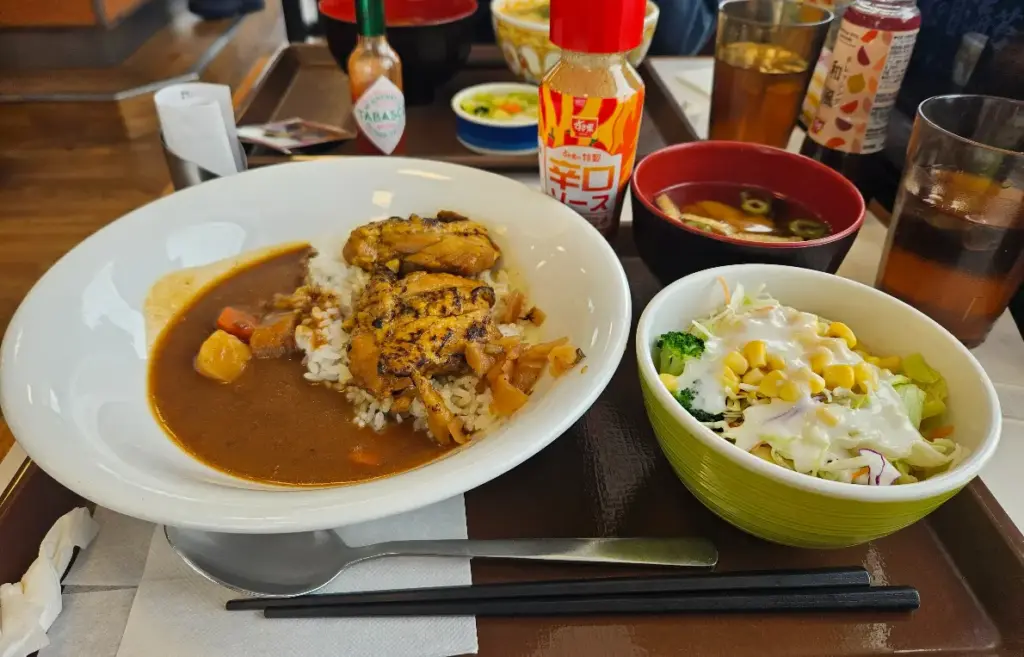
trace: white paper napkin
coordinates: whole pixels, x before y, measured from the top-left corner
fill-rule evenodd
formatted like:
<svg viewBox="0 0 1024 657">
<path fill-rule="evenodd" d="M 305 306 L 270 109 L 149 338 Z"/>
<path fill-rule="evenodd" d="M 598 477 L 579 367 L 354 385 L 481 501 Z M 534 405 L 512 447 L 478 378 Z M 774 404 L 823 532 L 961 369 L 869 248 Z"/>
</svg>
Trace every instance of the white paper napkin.
<svg viewBox="0 0 1024 657">
<path fill-rule="evenodd" d="M 443 657 L 477 652 L 478 645 L 474 617 L 386 619 L 332 619 L 266 620 L 259 612 L 226 612 L 223 603 L 240 595 L 199 577 L 171 550 L 159 529 L 153 540 L 140 587 L 137 592 L 117 657 L 194 657 L 201 654 L 222 657 L 278 657 L 282 655 L 366 657 Z M 414 587 L 467 585 L 472 583 L 468 559 L 404 557 L 383 559 L 357 564 L 343 572 L 324 592 L 335 592 Z M 346 543 L 354 546 L 393 540 L 419 540 L 467 538 L 464 501 L 461 496 L 426 508 L 384 520 L 347 527 L 337 530 Z"/>
<path fill-rule="evenodd" d="M 226 176 L 244 170 L 243 157 L 234 120 L 230 90 L 228 86 L 205 83 L 189 83 L 169 86 L 157 92 L 154 97 L 162 133 L 167 148 L 182 159 L 192 162 L 219 176 Z"/>
<path fill-rule="evenodd" d="M 102 507 L 97 507 L 93 518 L 100 528 L 95 541 L 78 555 L 73 566 L 63 580 L 64 587 L 137 587 L 141 580 L 154 531 L 152 523 L 123 515 Z"/>
<path fill-rule="evenodd" d="M 97 527 L 86 508 L 77 508 L 61 517 L 48 532 L 41 543 L 38 557 L 31 565 L 20 582 L 0 585 L 0 657 L 24 657 L 48 645 L 46 633 L 62 609 L 61 578 L 67 568 L 76 546 L 85 548 L 95 536 Z"/>
</svg>

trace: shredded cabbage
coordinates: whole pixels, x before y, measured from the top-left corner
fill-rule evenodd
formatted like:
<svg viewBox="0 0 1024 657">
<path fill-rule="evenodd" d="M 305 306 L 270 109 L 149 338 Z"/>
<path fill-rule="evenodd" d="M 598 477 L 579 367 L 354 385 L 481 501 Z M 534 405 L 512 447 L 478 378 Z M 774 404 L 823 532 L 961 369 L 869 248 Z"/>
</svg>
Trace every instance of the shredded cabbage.
<svg viewBox="0 0 1024 657">
<path fill-rule="evenodd" d="M 827 480 L 878 486 L 913 483 L 955 467 L 968 451 L 948 437 L 953 427 L 936 427 L 927 420 L 943 415 L 948 391 L 945 379 L 919 354 L 911 354 L 883 370 L 867 352 L 846 350 L 842 364 L 873 363 L 884 389 L 861 384 L 860 373 L 853 390 L 841 387 L 826 387 L 815 394 L 784 402 L 774 393 L 762 393 L 757 383 L 738 382 L 720 387 L 724 400 L 724 413 L 703 425 L 754 455 L 785 468 Z M 740 350 L 750 326 L 783 312 L 783 320 L 771 319 L 775 326 L 799 326 L 795 337 L 772 337 L 796 361 L 783 372 L 794 377 L 807 370 L 806 352 L 791 352 L 796 344 L 827 344 L 831 320 L 785 307 L 766 293 L 764 284 L 748 294 L 740 284 L 730 291 L 724 281 L 719 279 L 727 301 L 708 317 L 691 321 L 688 332 L 707 341 L 707 351 L 684 368 L 683 376 L 691 372 L 691 382 L 707 377 L 719 387 L 720 359 L 732 350 Z M 825 412 L 825 420 L 813 419 L 819 411 Z M 830 409 L 834 418 L 824 425 Z M 880 424 L 871 418 L 887 418 Z"/>
</svg>

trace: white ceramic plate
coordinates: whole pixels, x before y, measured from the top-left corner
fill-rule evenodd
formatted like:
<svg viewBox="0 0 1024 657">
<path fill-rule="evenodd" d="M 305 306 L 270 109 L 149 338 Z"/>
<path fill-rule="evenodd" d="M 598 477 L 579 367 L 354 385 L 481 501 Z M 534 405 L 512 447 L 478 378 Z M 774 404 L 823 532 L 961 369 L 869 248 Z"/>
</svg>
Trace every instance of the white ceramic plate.
<svg viewBox="0 0 1024 657">
<path fill-rule="evenodd" d="M 28 454 L 55 479 L 90 500 L 124 514 L 159 523 L 213 531 L 269 533 L 331 528 L 399 513 L 457 495 L 501 475 L 547 446 L 586 411 L 609 381 L 624 352 L 630 325 L 630 296 L 624 271 L 608 243 L 575 212 L 513 180 L 469 168 L 402 158 L 356 158 L 276 166 L 206 183 L 141 207 L 92 236 L 59 261 L 32 289 L 12 320 L 0 349 L 0 399 L 5 419 Z M 413 471 L 372 482 L 325 489 L 273 489 L 230 477 L 187 457 L 164 433 L 152 416 L 147 399 L 148 352 L 141 305 L 151 285 L 165 274 L 285 241 L 346 236 L 351 229 L 370 220 L 412 213 L 430 215 L 443 208 L 463 213 L 487 225 L 507 256 L 507 265 L 521 272 L 533 300 L 548 314 L 544 336 L 567 335 L 587 353 L 586 366 L 542 387 L 510 422 L 458 453 Z"/>
</svg>

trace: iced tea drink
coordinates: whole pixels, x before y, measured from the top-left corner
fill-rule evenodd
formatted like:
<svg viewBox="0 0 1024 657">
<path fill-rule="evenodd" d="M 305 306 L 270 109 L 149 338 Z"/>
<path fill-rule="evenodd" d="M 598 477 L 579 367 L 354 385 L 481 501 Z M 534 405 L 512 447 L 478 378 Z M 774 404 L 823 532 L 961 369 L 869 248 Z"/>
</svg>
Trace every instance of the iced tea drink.
<svg viewBox="0 0 1024 657">
<path fill-rule="evenodd" d="M 919 109 L 876 287 L 909 303 L 939 322 L 970 348 L 982 343 L 1024 280 L 1024 102 L 981 96 L 947 96 L 925 100 Z"/>
<path fill-rule="evenodd" d="M 745 141 L 786 148 L 812 72 L 811 66 L 817 59 L 832 16 L 828 10 L 786 0 L 732 0 L 720 6 L 716 48 L 709 137 L 713 139 Z"/>
</svg>

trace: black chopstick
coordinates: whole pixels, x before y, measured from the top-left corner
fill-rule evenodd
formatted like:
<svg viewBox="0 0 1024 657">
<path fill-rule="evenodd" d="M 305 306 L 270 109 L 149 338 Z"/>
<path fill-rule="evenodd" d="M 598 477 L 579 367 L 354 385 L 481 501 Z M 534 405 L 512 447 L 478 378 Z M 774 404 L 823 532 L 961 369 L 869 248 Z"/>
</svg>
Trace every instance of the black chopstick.
<svg viewBox="0 0 1024 657">
<path fill-rule="evenodd" d="M 673 594 L 653 594 L 573 597 L 434 601 L 430 602 L 376 603 L 357 605 L 324 605 L 300 607 L 271 607 L 264 610 L 266 618 L 396 617 L 401 616 L 561 616 L 565 615 L 753 612 L 908 611 L 920 607 L 919 591 L 911 587 L 888 587 L 874 587 L 807 589 L 745 590 Z"/>
<path fill-rule="evenodd" d="M 832 587 L 862 587 L 870 584 L 869 574 L 862 567 L 800 570 L 758 571 L 712 574 L 674 575 L 558 581 L 522 582 L 468 586 L 411 589 L 339 594 L 317 594 L 286 598 L 252 598 L 229 600 L 225 609 L 234 610 L 382 603 L 402 603 L 465 600 L 508 600 L 522 598 L 546 598 L 576 596 L 655 594 L 664 593 L 687 593 L 760 589 L 790 589 Z"/>
</svg>

